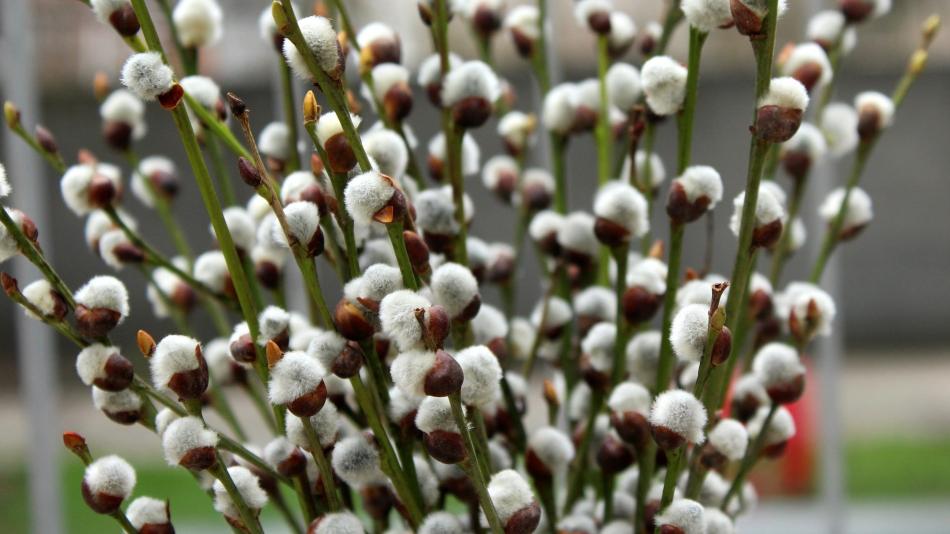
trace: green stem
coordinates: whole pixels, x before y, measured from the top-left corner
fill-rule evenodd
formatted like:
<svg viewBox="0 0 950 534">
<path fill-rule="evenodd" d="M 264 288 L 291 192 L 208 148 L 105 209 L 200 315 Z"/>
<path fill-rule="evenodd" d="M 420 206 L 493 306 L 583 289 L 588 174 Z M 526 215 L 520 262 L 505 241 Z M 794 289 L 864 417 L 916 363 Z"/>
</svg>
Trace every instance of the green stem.
<svg viewBox="0 0 950 534">
<path fill-rule="evenodd" d="M 752 242 L 759 188 L 764 162 L 770 143 L 762 140 L 753 134 L 750 141 L 750 153 L 738 244 L 730 285 L 730 294 L 726 305 L 727 327 L 733 332 L 741 315 L 740 311 L 745 302 L 745 294 L 754 262 L 755 254 Z M 754 120 L 759 100 L 768 92 L 771 79 L 773 56 L 776 34 L 777 6 L 778 0 L 768 0 L 768 13 L 764 22 L 762 32 L 765 38 L 750 40 L 756 61 L 755 100 L 753 115 Z M 729 384 L 729 376 L 734 367 L 737 354 L 737 348 L 733 346 L 726 365 L 719 366 L 712 371 L 711 384 L 716 390 L 710 393 L 710 405 L 715 409 L 720 405 Z"/>
<path fill-rule="evenodd" d="M 448 397 L 455 422 L 463 439 L 468 458 L 462 462 L 462 466 L 466 471 L 471 479 L 476 490 L 483 511 L 494 534 L 502 534 L 506 531 L 501 524 L 494 506 L 487 489 L 487 481 L 482 471 L 477 465 L 478 459 L 476 448 L 463 412 L 460 395 L 457 391 Z"/>
<path fill-rule="evenodd" d="M 225 166 L 219 140 L 216 136 L 207 136 L 205 142 L 211 164 L 216 185 L 221 192 L 225 206 L 233 206 L 238 205 L 237 199 L 231 179 L 231 175 Z"/>
<path fill-rule="evenodd" d="M 341 510 L 343 506 L 335 483 L 333 471 L 331 466 L 325 454 L 316 431 L 309 417 L 300 418 L 308 441 L 310 446 L 310 451 L 320 473 L 321 480 L 330 510 L 335 512 Z"/>
<path fill-rule="evenodd" d="M 600 390 L 594 390 L 591 396 L 590 405 L 582 439 L 576 453 L 575 458 L 576 463 L 572 469 L 565 501 L 562 510 L 564 514 L 568 514 L 582 493 L 585 485 L 589 461 L 588 457 L 593 438 L 595 423 L 605 400 L 605 393 Z"/>
<path fill-rule="evenodd" d="M 845 191 L 839 210 L 827 228 L 818 257 L 811 271 L 810 281 L 817 284 L 820 280 L 829 259 L 839 241 L 839 237 L 841 233 L 847 213 L 848 206 L 851 194 L 859 182 L 876 139 L 862 141 L 855 157 L 849 177 L 846 184 Z"/>
<path fill-rule="evenodd" d="M 759 433 L 755 440 L 750 444 L 741 462 L 740 467 L 727 492 L 720 506 L 721 510 L 726 511 L 731 500 L 741 489 L 746 477 L 751 470 L 758 458 L 764 446 L 765 440 L 765 436 L 773 418 L 779 407 L 778 403 L 772 403 L 760 429 Z"/>
<path fill-rule="evenodd" d="M 263 530 L 258 519 L 257 514 L 251 511 L 243 497 L 231 478 L 223 458 L 216 451 L 217 463 L 211 470 L 212 474 L 221 482 L 235 507 L 238 510 L 241 521 L 251 534 L 263 534 Z"/>
<path fill-rule="evenodd" d="M 455 128 L 450 115 L 447 110 L 443 110 L 443 126 L 446 142 L 446 152 L 452 191 L 456 222 L 458 226 L 458 230 L 455 236 L 455 255 L 453 259 L 458 263 L 466 264 L 468 260 L 467 249 L 467 225 L 465 217 L 464 200 L 464 177 L 462 173 L 462 144 L 464 136 L 464 131 Z"/>
<path fill-rule="evenodd" d="M 538 25 L 538 37 L 535 44 L 536 48 L 533 52 L 532 61 L 537 79 L 541 90 L 541 101 L 546 96 L 550 89 L 551 83 L 548 68 L 547 23 L 549 17 L 548 0 L 538 0 L 538 8 L 539 12 Z"/>
<path fill-rule="evenodd" d="M 118 524 L 122 527 L 123 531 L 129 534 L 137 534 L 139 532 L 129 520 L 123 511 L 120 509 L 108 515 L 115 519 Z"/>
<path fill-rule="evenodd" d="M 0 206 L 0 221 L 14 239 L 21 254 L 31 263 L 37 267 L 58 293 L 62 295 L 70 309 L 74 309 L 76 304 L 71 291 L 52 266 L 46 260 L 42 253 L 22 231 L 18 224 L 11 218 L 6 209 Z"/>
<path fill-rule="evenodd" d="M 656 56 L 664 54 L 669 43 L 673 33 L 678 25 L 683 20 L 684 16 L 678 1 L 669 1 L 667 4 L 667 10 L 664 21 L 662 33 L 659 41 L 651 56 Z"/>
<path fill-rule="evenodd" d="M 546 517 L 547 518 L 548 534 L 557 534 L 558 512 L 556 502 L 556 484 L 551 480 L 542 480 L 534 479 L 534 485 Z"/>
<path fill-rule="evenodd" d="M 168 0 L 159 0 L 158 3 L 163 16 L 170 31 L 173 42 L 184 72 L 188 75 L 196 74 L 197 67 L 192 56 L 182 43 L 175 23 L 173 19 L 171 6 Z"/>
<path fill-rule="evenodd" d="M 677 483 L 679 476 L 680 466 L 684 453 L 685 444 L 667 452 L 667 468 L 659 510 L 662 511 L 672 502 Z"/>
<path fill-rule="evenodd" d="M 616 327 L 616 339 L 613 350 L 613 359 L 611 377 L 611 385 L 615 386 L 622 381 L 626 373 L 626 359 L 625 355 L 626 339 L 626 325 L 622 302 L 626 286 L 628 263 L 628 245 L 613 248 L 613 255 L 616 265 L 615 295 L 616 315 L 615 321 Z"/>
<path fill-rule="evenodd" d="M 145 183 L 151 193 L 155 210 L 166 229 L 173 242 L 178 253 L 187 260 L 190 264 L 193 258 L 193 254 L 181 228 L 176 221 L 171 211 L 169 200 L 164 196 L 161 193 L 152 181 L 142 174 L 141 178 Z M 140 161 L 137 155 L 131 150 L 127 150 L 125 155 L 133 171 L 140 174 Z"/>
<path fill-rule="evenodd" d="M 689 53 L 687 70 L 686 92 L 682 110 L 678 117 L 678 156 L 677 175 L 682 174 L 689 165 L 691 157 L 691 151 L 700 69 L 700 63 L 703 45 L 708 34 L 693 27 L 689 28 Z"/>
<path fill-rule="evenodd" d="M 675 362 L 669 335 L 675 310 L 676 299 L 680 278 L 680 272 L 685 224 L 670 221 L 670 238 L 668 268 L 666 280 L 666 290 L 664 298 L 661 332 L 661 344 L 654 392 L 658 394 L 666 390 L 671 379 Z"/>
<path fill-rule="evenodd" d="M 647 439 L 644 447 L 637 450 L 637 455 L 639 467 L 639 471 L 638 482 L 636 490 L 636 502 L 634 527 L 636 532 L 641 532 L 645 528 L 646 520 L 645 514 L 647 501 L 647 497 L 652 486 L 655 467 L 655 461 L 657 448 L 656 443 L 651 439 Z"/>
<path fill-rule="evenodd" d="M 387 230 L 401 273 L 404 285 L 409 289 L 415 290 L 419 290 L 419 285 L 411 263 L 408 254 L 403 236 L 403 224 L 401 220 L 395 220 L 386 225 Z"/>
<path fill-rule="evenodd" d="M 806 176 L 794 179 L 793 184 L 793 188 L 788 210 L 787 222 L 783 230 L 780 240 L 772 254 L 772 258 L 769 279 L 773 286 L 777 285 L 781 277 L 782 271 L 790 254 L 790 248 L 792 236 L 792 228 L 799 212 L 804 195 L 806 180 Z"/>
<path fill-rule="evenodd" d="M 288 129 L 288 143 L 291 148 L 289 157 L 286 163 L 286 169 L 287 173 L 300 169 L 301 165 L 298 148 L 298 123 L 296 113 L 297 108 L 294 93 L 293 77 L 290 68 L 282 56 L 277 59 L 280 71 L 282 94 L 282 104 L 285 122 Z"/>
<path fill-rule="evenodd" d="M 490 457 L 484 420 L 478 408 L 469 406 L 465 413 L 467 424 L 473 436 L 473 443 L 477 451 L 476 464 L 485 480 L 489 479 L 492 472 L 490 464 Z"/>
<path fill-rule="evenodd" d="M 223 143 L 236 155 L 251 159 L 251 154 L 238 140 L 224 122 L 220 120 L 209 111 L 190 95 L 186 92 L 184 95 L 184 100 L 187 106 L 199 119 L 204 126 Z"/>
</svg>

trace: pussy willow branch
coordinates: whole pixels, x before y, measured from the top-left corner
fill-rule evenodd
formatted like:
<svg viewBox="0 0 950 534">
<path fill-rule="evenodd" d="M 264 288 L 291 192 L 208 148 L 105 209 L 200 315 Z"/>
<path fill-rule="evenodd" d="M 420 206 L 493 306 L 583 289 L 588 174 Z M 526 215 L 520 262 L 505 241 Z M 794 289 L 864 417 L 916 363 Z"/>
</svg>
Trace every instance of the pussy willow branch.
<svg viewBox="0 0 950 534">
<path fill-rule="evenodd" d="M 33 242 L 24 235 L 19 226 L 10 216 L 4 207 L 0 206 L 0 222 L 14 238 L 21 254 L 31 263 L 37 267 L 57 292 L 61 294 L 70 309 L 75 309 L 76 303 L 69 288 L 52 266 L 48 263 L 43 255 Z"/>
<path fill-rule="evenodd" d="M 287 174 L 302 168 L 301 163 L 298 146 L 299 130 L 296 112 L 297 107 L 294 95 L 294 84 L 293 75 L 290 68 L 282 54 L 278 54 L 277 61 L 280 73 L 281 93 L 281 98 L 282 108 L 284 115 L 284 121 L 288 129 L 288 143 L 291 148 L 285 171 Z"/>
<path fill-rule="evenodd" d="M 829 259 L 837 244 L 845 219 L 851 194 L 860 181 L 868 159 L 883 132 L 878 132 L 866 140 L 862 140 L 855 156 L 850 175 L 845 188 L 845 193 L 837 213 L 826 231 L 821 250 L 811 272 L 810 279 L 814 284 L 819 282 Z M 896 113 L 900 108 L 911 87 L 925 67 L 928 57 L 928 48 L 939 27 L 940 19 L 934 14 L 924 24 L 923 32 L 924 36 L 921 43 L 911 56 L 904 74 L 899 81 L 893 92 L 891 97 Z"/>
<path fill-rule="evenodd" d="M 477 463 L 479 460 L 473 439 L 463 412 L 460 394 L 456 392 L 448 396 L 451 407 L 452 415 L 460 433 L 468 456 L 462 463 L 462 467 L 470 477 L 475 488 L 482 509 L 494 534 L 503 534 L 505 531 L 499 519 L 493 503 L 487 490 L 487 480 Z"/>
<path fill-rule="evenodd" d="M 740 227 L 737 251 L 730 282 L 730 294 L 726 305 L 727 327 L 734 332 L 741 315 L 740 311 L 745 302 L 747 288 L 755 257 L 752 242 L 759 188 L 765 158 L 769 143 L 759 139 L 756 135 L 752 135 L 750 142 L 750 155 Z M 768 0 L 768 11 L 762 27 L 763 39 L 751 40 L 756 63 L 755 102 L 752 115 L 754 120 L 759 100 L 767 93 L 771 80 L 773 58 L 776 35 L 777 7 L 778 0 Z M 704 395 L 707 399 L 706 406 L 718 407 L 721 403 L 737 358 L 737 348 L 733 346 L 726 364 L 718 367 L 712 371 L 709 388 Z"/>
<path fill-rule="evenodd" d="M 612 142 L 609 112 L 610 108 L 608 98 L 606 77 L 610 64 L 608 35 L 597 35 L 597 51 L 599 106 L 595 131 L 597 154 L 598 184 L 603 185 L 610 179 L 611 169 L 611 146 Z"/>
<path fill-rule="evenodd" d="M 263 354 L 257 341 L 260 335 L 258 320 L 258 312 L 243 265 L 223 216 L 221 207 L 188 117 L 183 106 L 178 105 L 171 112 L 187 155 L 218 242 L 226 261 L 244 318 L 247 323 L 250 336 L 257 349 L 258 356 L 255 362 L 255 368 L 262 382 L 267 383 L 269 374 Z M 132 5 L 150 49 L 165 56 L 160 40 L 144 0 L 132 0 Z M 275 406 L 274 413 L 279 426 L 283 420 L 283 411 Z"/>
<path fill-rule="evenodd" d="M 152 197 L 155 210 L 170 237 L 178 253 L 190 263 L 193 261 L 193 254 L 181 228 L 171 213 L 170 206 L 168 199 L 162 195 L 156 186 L 147 176 L 141 175 Z M 124 153 L 133 173 L 140 173 L 140 161 L 137 154 L 131 148 Z"/>
<path fill-rule="evenodd" d="M 750 440 L 746 453 L 742 460 L 739 470 L 736 474 L 722 502 L 719 507 L 724 512 L 728 510 L 729 503 L 732 499 L 741 489 L 746 477 L 758 459 L 764 447 L 766 437 L 770 426 L 775 414 L 780 406 L 773 402 L 770 406 L 769 410 L 760 428 L 759 433 L 754 440 Z"/>
</svg>

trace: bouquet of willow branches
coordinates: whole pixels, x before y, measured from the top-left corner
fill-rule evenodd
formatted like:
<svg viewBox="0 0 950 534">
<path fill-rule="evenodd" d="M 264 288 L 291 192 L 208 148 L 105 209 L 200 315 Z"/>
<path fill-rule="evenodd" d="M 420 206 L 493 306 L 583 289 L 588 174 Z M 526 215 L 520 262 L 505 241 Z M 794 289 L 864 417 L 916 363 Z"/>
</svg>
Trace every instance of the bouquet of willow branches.
<svg viewBox="0 0 950 534">
<path fill-rule="evenodd" d="M 76 162 L 67 164 L 51 132 L 39 126 L 30 134 L 13 102 L 5 105 L 6 124 L 61 174 L 62 200 L 85 224 L 85 238 L 93 252 L 115 270 L 131 265 L 146 278 L 152 311 L 172 321 L 168 336 L 137 330 L 137 350 L 149 365 L 148 379 L 136 372 L 134 348 L 114 346 L 109 335 L 134 323 L 125 284 L 111 275 L 96 276 L 73 292 L 44 257 L 35 224 L 13 206 L 0 209 L 0 260 L 22 254 L 43 276 L 24 287 L 4 273 L 3 289 L 13 301 L 77 345 L 76 369 L 98 409 L 119 425 L 143 425 L 160 439 L 168 465 L 189 470 L 234 532 L 261 533 L 261 508 L 274 505 L 292 532 L 548 533 L 728 533 L 757 498 L 746 477 L 761 460 L 779 456 L 796 429 L 786 406 L 805 390 L 803 357 L 814 337 L 829 334 L 836 307 L 818 284 L 830 254 L 870 223 L 872 201 L 859 185 L 866 162 L 924 64 L 940 21 L 931 17 L 894 93 L 863 92 L 851 104 L 832 102 L 837 70 L 854 46 L 860 24 L 888 13 L 890 0 L 845 0 L 810 19 L 804 39 L 775 53 L 776 29 L 784 0 L 685 0 L 667 4 L 664 23 L 650 23 L 638 36 L 633 20 L 604 0 L 581 0 L 574 5 L 578 25 L 596 36 L 597 79 L 551 86 L 547 0 L 505 9 L 503 0 L 419 1 L 420 29 L 437 52 L 421 64 L 416 79 L 443 120 L 423 166 L 407 120 L 415 105 L 409 70 L 400 64 L 402 37 L 378 21 L 355 29 L 341 0 L 305 16 L 288 0 L 275 1 L 260 17 L 261 34 L 281 67 L 285 116 L 254 136 L 245 102 L 199 73 L 201 51 L 220 36 L 222 13 L 215 0 L 155 1 L 171 32 L 160 37 L 146 0 L 83 0 L 131 49 L 120 75 L 124 88 L 108 94 L 108 80 L 97 79 L 104 138 L 126 162 L 132 193 L 144 208 L 156 210 L 177 249 L 170 255 L 145 242 L 122 199 L 122 170 L 81 149 Z M 729 278 L 681 266 L 684 232 L 723 201 L 723 184 L 715 168 L 692 164 L 690 155 L 703 44 L 720 31 L 737 31 L 749 38 L 755 69 L 747 178 L 729 223 L 739 245 Z M 84 437 L 70 431 L 63 443 L 87 465 L 80 492 L 93 512 L 111 515 L 127 533 L 174 532 L 168 501 L 144 496 L 133 499 L 136 472 L 119 456 L 94 457 Z M 824 159 L 853 154 L 848 180 L 817 209 L 827 226 L 808 281 L 781 283 L 786 260 L 803 244 L 802 201 L 811 170 Z M 535 114 L 513 109 L 512 89 L 493 71 L 491 51 L 505 33 L 534 72 L 543 101 L 539 116 L 551 157 L 549 168 L 530 166 L 538 122 Z M 511 243 L 487 243 L 467 234 L 474 206 L 466 194 L 466 177 L 480 172 L 483 184 L 518 216 Z M 588 132 L 596 136 L 598 190 L 589 212 L 566 212 L 570 185 L 564 163 L 569 141 Z M 155 101 L 171 115 L 191 167 L 184 172 L 164 156 L 139 157 L 144 107 Z M 218 247 L 195 256 L 173 210 L 179 179 L 195 179 Z M 534 254 L 542 270 L 541 299 L 529 319 L 514 316 L 519 271 Z M 229 407 L 228 389 L 251 397 L 272 436 L 267 443 L 246 444 L 248 424 Z M 678 131 L 676 174 L 667 187 L 653 140 L 669 117 Z M 479 165 L 478 147 L 469 133 L 494 121 L 506 152 Z M 471 30 L 482 59 L 465 61 L 448 50 L 451 19 Z M 310 315 L 285 310 L 285 272 L 296 267 L 302 278 Z M 689 26 L 688 63 L 663 55 L 672 34 L 683 21 Z M 325 260 L 343 284 L 342 296 L 324 293 L 315 264 Z M 218 331 L 198 341 L 187 317 L 207 312 Z M 301 102 L 295 101 L 293 74 L 313 85 Z M 653 242 L 650 224 L 669 224 L 669 242 Z M 358 70 L 363 105 L 344 74 Z M 488 283 L 499 288 L 497 308 L 483 299 Z M 235 169 L 252 192 L 236 192 L 230 177 Z M 639 68 L 623 60 L 635 45 L 644 62 Z M 0 197 L 8 200 L 10 184 L 0 172 Z M 359 123 L 372 115 L 378 124 L 359 133 Z M 223 423 L 216 429 L 204 419 L 212 411 Z"/>
</svg>

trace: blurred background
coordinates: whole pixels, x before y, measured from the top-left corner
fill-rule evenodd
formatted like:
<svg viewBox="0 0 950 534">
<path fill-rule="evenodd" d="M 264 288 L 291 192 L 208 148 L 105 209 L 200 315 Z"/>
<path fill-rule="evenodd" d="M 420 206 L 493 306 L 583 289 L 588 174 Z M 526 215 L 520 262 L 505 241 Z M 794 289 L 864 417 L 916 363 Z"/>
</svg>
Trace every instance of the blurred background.
<svg viewBox="0 0 950 534">
<path fill-rule="evenodd" d="M 812 417 L 791 463 L 769 466 L 777 476 L 760 487 L 783 498 L 767 497 L 760 511 L 738 525 L 744 532 L 897 532 L 897 528 L 936 533 L 950 532 L 950 448 L 950 179 L 950 32 L 942 32 L 931 48 L 930 62 L 871 159 L 861 186 L 874 198 L 875 220 L 857 240 L 840 247 L 826 283 L 837 296 L 836 336 L 816 347 L 811 361 L 814 374 L 833 378 L 811 388 L 810 410 L 827 417 Z M 60 456 L 59 435 L 66 428 L 87 434 L 96 453 L 116 452 L 128 456 L 140 471 L 141 492 L 173 496 L 174 514 L 214 530 L 219 527 L 186 474 L 160 466 L 157 441 L 141 429 L 119 429 L 95 411 L 73 368 L 75 349 L 63 343 L 41 339 L 5 296 L 0 306 L 0 531 L 29 532 L 29 510 L 50 515 L 45 532 L 97 532 L 112 527 L 87 511 L 79 498 L 80 468 L 73 458 L 29 464 L 29 452 L 45 447 Z M 101 140 L 98 107 L 91 90 L 94 73 L 104 71 L 115 88 L 127 49 L 110 28 L 102 26 L 84 4 L 70 0 L 3 0 L 0 60 L 3 97 L 22 105 L 24 86 L 36 104 L 24 110 L 24 124 L 42 123 L 54 133 L 68 162 L 84 147 L 106 161 L 121 161 Z M 725 201 L 718 211 L 714 271 L 728 274 L 734 255 L 734 237 L 724 229 L 733 198 L 744 184 L 753 62 L 748 42 L 734 31 L 715 31 L 707 41 L 703 56 L 693 162 L 715 166 L 725 179 Z M 202 72 L 247 100 L 257 132 L 278 115 L 276 53 L 258 34 L 258 18 L 265 1 L 220 0 L 225 12 L 224 38 L 201 54 Z M 864 89 L 891 92 L 918 40 L 920 23 L 933 12 L 950 19 L 950 4 L 944 0 L 897 1 L 890 16 L 860 26 L 857 49 L 843 61 L 835 98 L 847 102 Z M 85 248 L 82 222 L 64 207 L 58 192 L 58 176 L 38 160 L 28 176 L 13 175 L 13 205 L 36 206 L 42 244 L 72 288 L 108 269 Z M 414 69 L 432 50 L 412 0 L 348 0 L 355 26 L 378 20 L 393 26 L 402 36 L 404 64 Z M 595 76 L 594 39 L 576 26 L 569 1 L 552 1 L 555 80 L 579 80 Z M 823 194 L 840 183 L 851 162 L 847 157 L 816 172 L 806 212 L 810 243 L 791 262 L 786 279 L 805 278 L 822 231 L 814 216 Z M 589 210 L 597 173 L 591 136 L 572 141 L 567 162 L 571 209 Z M 474 233 L 487 241 L 510 240 L 515 218 L 473 178 L 466 186 L 476 205 Z M 517 92 L 517 110 L 538 110 L 536 90 L 527 65 L 515 55 L 509 36 L 501 32 L 493 43 L 497 68 Z M 115 337 L 131 348 L 135 330 L 145 328 L 157 336 L 169 332 L 171 324 L 150 319 L 142 280 L 136 271 L 118 273 L 132 292 L 134 313 Z M 194 184 L 186 178 L 174 209 L 198 251 L 212 246 L 207 219 Z M 141 156 L 163 153 L 187 168 L 176 132 L 163 112 L 152 104 L 148 112 L 149 135 L 138 147 Z M 781 22 L 777 47 L 800 38 L 809 15 L 835 2 L 795 1 Z M 29 472 L 52 472 L 63 507 L 29 507 Z M 436 113 L 420 93 L 410 120 L 420 144 L 416 155 L 424 162 L 426 144 L 439 127 Z M 156 218 L 129 195 L 126 202 L 146 236 L 163 251 L 172 249 Z M 632 15 L 640 28 L 662 16 L 663 1 L 615 1 L 617 7 Z M 518 311 L 528 313 L 537 298 L 535 261 L 524 260 Z M 456 19 L 450 31 L 453 49 L 466 58 L 478 57 L 466 23 Z M 11 158 L 37 158 L 4 128 L 1 160 L 12 170 Z M 694 228 L 687 233 L 686 266 L 700 266 L 705 234 Z M 657 151 L 672 168 L 675 145 L 675 125 L 661 126 Z M 502 150 L 491 124 L 476 133 L 483 161 Z M 686 62 L 686 28 L 679 27 L 669 54 Z M 26 385 L 45 376 L 56 385 L 41 396 L 27 396 Z M 23 286 L 37 275 L 18 264 Z M 623 60 L 639 66 L 643 60 L 634 49 Z M 665 220 L 656 217 L 657 237 L 665 237 Z M 200 330 L 210 332 L 200 312 L 193 320 Z M 541 146 L 534 163 L 547 166 Z M 497 304 L 498 295 L 490 288 L 485 299 Z M 329 301 L 339 290 L 328 282 Z M 44 436 L 55 443 L 36 443 Z"/>
</svg>

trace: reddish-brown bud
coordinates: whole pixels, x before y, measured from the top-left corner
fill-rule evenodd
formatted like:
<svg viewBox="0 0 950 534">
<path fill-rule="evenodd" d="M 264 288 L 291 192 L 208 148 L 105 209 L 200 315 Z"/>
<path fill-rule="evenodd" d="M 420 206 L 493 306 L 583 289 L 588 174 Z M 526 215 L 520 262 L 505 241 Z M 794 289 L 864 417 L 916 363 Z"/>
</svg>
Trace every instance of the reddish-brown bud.
<svg viewBox="0 0 950 534">
<path fill-rule="evenodd" d="M 232 358 L 239 362 L 248 363 L 254 363 L 257 359 L 257 355 L 256 348 L 249 334 L 244 334 L 234 341 L 230 343 L 229 348 Z"/>
<path fill-rule="evenodd" d="M 638 412 L 629 411 L 627 412 L 613 412 L 610 416 L 610 421 L 612 426 L 623 440 L 637 448 L 642 448 L 651 434 L 651 427 L 646 417 Z"/>
<path fill-rule="evenodd" d="M 603 472 L 609 474 L 616 474 L 630 466 L 636 458 L 631 448 L 612 435 L 607 434 L 597 452 L 596 457 L 597 463 Z"/>
<path fill-rule="evenodd" d="M 777 219 L 767 224 L 754 227 L 751 248 L 770 248 L 776 244 L 781 236 L 783 225 L 781 219 Z"/>
<path fill-rule="evenodd" d="M 492 102 L 482 97 L 472 96 L 463 99 L 455 104 L 452 108 L 452 113 L 453 119 L 456 125 L 464 129 L 468 129 L 477 128 L 483 125 L 492 114 L 493 107 Z"/>
<path fill-rule="evenodd" d="M 85 438 L 79 433 L 71 431 L 63 432 L 63 442 L 65 447 L 80 458 L 85 459 L 90 458 L 90 452 Z"/>
<path fill-rule="evenodd" d="M 105 336 L 116 327 L 121 317 L 118 311 L 105 308 L 88 308 L 84 305 L 78 304 L 74 311 L 77 327 L 82 336 L 93 339 Z"/>
<path fill-rule="evenodd" d="M 187 469 L 194 471 L 203 471 L 215 465 L 216 461 L 216 453 L 214 447 L 197 447 L 191 449 L 183 455 L 179 461 L 179 465 Z"/>
<path fill-rule="evenodd" d="M 802 122 L 803 113 L 801 109 L 772 105 L 759 106 L 756 113 L 755 134 L 759 139 L 773 143 L 780 143 L 788 140 L 796 133 Z"/>
<path fill-rule="evenodd" d="M 131 362 L 116 351 L 108 357 L 104 366 L 104 377 L 97 377 L 93 382 L 94 385 L 102 390 L 115 392 L 125 390 L 133 380 L 134 369 Z"/>
<path fill-rule="evenodd" d="M 201 345 L 196 345 L 194 354 L 198 364 L 198 368 L 188 371 L 184 371 L 173 374 L 169 380 L 167 385 L 169 389 L 176 393 L 181 400 L 193 400 L 200 399 L 207 389 L 209 382 L 209 373 L 206 362 L 202 354 Z"/>
<path fill-rule="evenodd" d="M 112 12 L 109 16 L 109 22 L 116 31 L 121 35 L 125 37 L 132 37 L 136 35 L 141 27 L 131 3 L 125 3 L 119 8 Z"/>
<path fill-rule="evenodd" d="M 286 405 L 288 411 L 300 418 L 311 417 L 320 411 L 325 403 L 327 396 L 327 391 L 325 383 L 321 380 L 317 387 L 310 392 L 303 395 L 292 401 Z"/>
<path fill-rule="evenodd" d="M 864 0 L 839 0 L 839 8 L 848 23 L 858 23 L 864 21 L 873 12 L 875 2 Z"/>
<path fill-rule="evenodd" d="M 692 202 L 689 201 L 685 190 L 681 183 L 674 181 L 671 185 L 666 207 L 666 210 L 673 223 L 680 224 L 685 224 L 696 220 L 706 213 L 711 199 L 705 195 L 699 197 Z"/>
<path fill-rule="evenodd" d="M 49 154 L 55 155 L 59 152 L 57 143 L 52 133 L 47 129 L 40 125 L 36 125 L 34 135 L 37 142 L 43 150 Z"/>
<path fill-rule="evenodd" d="M 184 90 L 180 84 L 176 83 L 167 91 L 158 96 L 158 100 L 162 107 L 167 110 L 173 110 L 181 101 L 184 95 Z"/>
<path fill-rule="evenodd" d="M 93 493 L 84 479 L 81 486 L 82 496 L 87 505 L 95 512 L 101 514 L 111 514 L 119 510 L 123 501 L 122 495 L 113 495 L 102 491 Z"/>
<path fill-rule="evenodd" d="M 261 174 L 253 163 L 248 159 L 244 157 L 239 157 L 237 164 L 240 177 L 247 185 L 255 189 L 261 186 L 263 179 Z"/>
<path fill-rule="evenodd" d="M 459 433 L 439 430 L 434 431 L 423 435 L 423 442 L 429 455 L 441 463 L 452 464 L 456 464 L 464 460 L 467 456 L 466 449 L 462 437 Z"/>
<path fill-rule="evenodd" d="M 341 335 L 350 340 L 357 341 L 366 339 L 373 335 L 375 329 L 373 325 L 364 314 L 360 307 L 344 298 L 339 301 L 334 312 L 334 321 Z"/>
<path fill-rule="evenodd" d="M 717 337 L 713 345 L 711 352 L 711 365 L 714 367 L 718 366 L 726 362 L 730 355 L 732 346 L 732 337 L 730 329 L 724 326 L 722 330 Z"/>
<path fill-rule="evenodd" d="M 660 449 L 668 451 L 678 448 L 686 442 L 685 438 L 667 427 L 660 425 L 651 425 L 651 430 L 653 437 Z"/>
<path fill-rule="evenodd" d="M 595 237 L 603 244 L 609 247 L 618 247 L 629 242 L 630 238 L 630 232 L 623 226 L 600 216 L 595 219 L 594 229 Z"/>
<path fill-rule="evenodd" d="M 411 90 L 406 83 L 397 83 L 387 91 L 382 100 L 383 107 L 386 114 L 392 121 L 400 122 L 409 115 L 413 107 L 413 98 Z"/>
<path fill-rule="evenodd" d="M 629 323 L 634 325 L 643 323 L 650 320 L 657 312 L 662 302 L 661 295 L 657 295 L 652 293 L 640 286 L 631 286 L 625 290 L 622 296 L 622 305 L 624 316 Z"/>
<path fill-rule="evenodd" d="M 324 148 L 327 154 L 327 164 L 333 172 L 342 173 L 348 172 L 358 163 L 355 154 L 346 137 L 343 133 L 337 133 L 325 141 Z"/>
<path fill-rule="evenodd" d="M 437 350 L 435 361 L 425 377 L 424 390 L 426 395 L 436 397 L 446 397 L 460 391 L 464 377 L 462 369 L 455 359 L 448 353 L 443 350 Z"/>
</svg>

